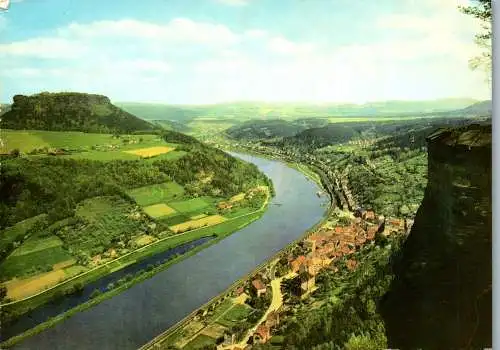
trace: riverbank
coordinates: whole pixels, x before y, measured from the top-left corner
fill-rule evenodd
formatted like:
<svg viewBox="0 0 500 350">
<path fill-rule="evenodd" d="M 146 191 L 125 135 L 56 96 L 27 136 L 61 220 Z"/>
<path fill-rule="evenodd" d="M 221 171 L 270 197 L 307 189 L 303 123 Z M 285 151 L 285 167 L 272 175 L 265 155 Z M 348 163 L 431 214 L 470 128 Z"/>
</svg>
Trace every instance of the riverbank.
<svg viewBox="0 0 500 350">
<path fill-rule="evenodd" d="M 266 153 L 260 152 L 242 147 L 231 146 L 229 147 L 226 146 L 220 149 L 222 149 L 227 152 L 238 152 L 247 154 L 271 160 L 278 161 L 285 164 L 294 169 L 300 172 L 307 178 L 314 182 L 321 188 L 324 190 L 323 185 L 321 182 L 321 179 L 319 175 L 307 165 L 299 162 L 291 162 L 277 156 Z"/>
<path fill-rule="evenodd" d="M 137 273 L 132 279 L 85 302 L 39 324 L 33 328 L 6 340 L 0 344 L 1 348 L 10 347 L 63 321 L 77 313 L 83 311 L 100 303 L 105 300 L 113 297 L 128 289 L 134 285 L 147 279 L 175 264 L 183 260 L 220 241 L 235 232 L 247 226 L 261 217 L 265 212 L 268 207 L 271 195 L 270 191 L 266 191 L 266 197 L 261 207 L 256 211 L 236 217 L 219 224 L 190 231 L 163 239 L 150 245 L 152 249 L 143 255 L 121 268 L 137 263 L 161 250 L 172 249 L 179 245 L 211 234 L 216 237 L 203 244 L 192 249 L 186 253 L 176 257 L 159 266 L 155 267 L 149 271 Z M 185 240 L 181 243 L 177 240 L 174 242 L 166 241 L 170 238 L 181 238 Z"/>
<path fill-rule="evenodd" d="M 169 328 L 141 347 L 140 350 L 144 350 L 155 349 L 160 346 L 165 345 L 172 345 L 172 339 L 178 338 L 184 327 L 194 320 L 198 315 L 216 304 L 220 301 L 230 297 L 239 288 L 246 284 L 257 275 L 284 256 L 288 254 L 298 243 L 306 239 L 311 235 L 319 228 L 324 225 L 332 213 L 333 207 L 330 205 L 323 215 L 322 219 L 309 229 L 304 232 L 302 236 L 289 243 L 275 254 L 271 256 L 249 273 L 234 282 L 224 291 L 193 311 L 188 315 L 171 327 Z M 315 177 L 300 167 L 293 164 L 282 159 L 265 154 L 260 154 L 256 152 L 248 152 L 245 150 L 233 148 L 231 149 L 228 148 L 224 151 L 237 152 L 242 152 L 264 158 L 280 162 L 300 172 L 306 177 L 316 183 L 318 187 L 324 190 L 320 180 L 315 182 Z M 260 321 L 254 325 L 256 328 Z M 247 337 L 250 331 L 247 330 Z"/>
</svg>

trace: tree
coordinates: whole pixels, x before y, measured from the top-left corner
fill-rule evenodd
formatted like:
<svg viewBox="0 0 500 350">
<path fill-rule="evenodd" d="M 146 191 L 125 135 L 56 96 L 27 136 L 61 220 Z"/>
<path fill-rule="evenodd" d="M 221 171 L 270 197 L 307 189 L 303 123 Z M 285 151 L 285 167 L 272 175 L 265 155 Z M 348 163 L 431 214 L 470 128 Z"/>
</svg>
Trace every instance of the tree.
<svg viewBox="0 0 500 350">
<path fill-rule="evenodd" d="M 491 47 L 492 43 L 492 15 L 491 0 L 474 0 L 474 5 L 465 7 L 460 5 L 459 9 L 465 14 L 475 17 L 481 21 L 482 31 L 483 32 L 476 34 L 475 39 L 476 44 L 483 50 L 482 55 L 471 58 L 469 62 L 471 69 L 475 70 L 482 67 L 487 74 L 487 79 L 488 83 L 491 83 L 492 62 L 492 51 Z"/>
<path fill-rule="evenodd" d="M 2 301 L 7 295 L 7 289 L 4 285 L 0 286 L 0 301 Z"/>
<path fill-rule="evenodd" d="M 10 156 L 14 158 L 16 158 L 20 156 L 20 150 L 17 148 L 14 149 L 10 151 Z"/>
</svg>

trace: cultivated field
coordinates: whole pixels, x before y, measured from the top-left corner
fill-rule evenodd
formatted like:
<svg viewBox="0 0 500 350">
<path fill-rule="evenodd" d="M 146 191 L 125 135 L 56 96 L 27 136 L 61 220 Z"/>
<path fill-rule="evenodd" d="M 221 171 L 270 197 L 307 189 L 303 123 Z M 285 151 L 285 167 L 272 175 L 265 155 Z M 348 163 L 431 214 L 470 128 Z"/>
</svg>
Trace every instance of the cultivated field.
<svg viewBox="0 0 500 350">
<path fill-rule="evenodd" d="M 228 311 L 222 315 L 217 321 L 217 323 L 225 327 L 231 328 L 231 327 L 240 322 L 247 317 L 253 311 L 249 306 L 242 304 L 236 304 Z"/>
<path fill-rule="evenodd" d="M 201 348 L 208 345 L 215 344 L 215 339 L 203 334 L 200 334 L 197 336 L 190 342 L 185 346 L 184 345 L 183 350 L 193 350 Z"/>
<path fill-rule="evenodd" d="M 203 218 L 207 216 L 206 214 L 198 214 L 200 215 L 195 215 L 190 218 L 193 220 L 195 220 Z"/>
<path fill-rule="evenodd" d="M 237 202 L 243 200 L 245 197 L 245 193 L 242 193 L 238 194 L 230 198 L 229 202 Z"/>
<path fill-rule="evenodd" d="M 42 238 L 35 237 L 31 237 L 27 240 L 19 247 L 12 252 L 10 256 L 19 256 L 24 255 L 43 250 L 55 247 L 62 246 L 63 242 L 56 236 L 50 236 Z"/>
<path fill-rule="evenodd" d="M 224 332 L 227 328 L 219 324 L 211 324 L 203 329 L 200 333 L 201 334 L 208 336 L 214 339 L 216 339 L 219 337 L 224 335 Z"/>
<path fill-rule="evenodd" d="M 131 190 L 127 193 L 141 206 L 146 206 L 162 202 L 167 202 L 176 198 L 181 198 L 184 193 L 183 187 L 174 182 L 166 183 L 142 187 Z"/>
<path fill-rule="evenodd" d="M 0 149 L 0 153 L 7 153 L 12 150 L 17 148 L 22 152 L 31 152 L 33 149 L 46 147 L 51 148 L 81 148 L 102 145 L 119 145 L 123 144 L 123 139 L 127 138 L 140 144 L 139 142 L 143 143 L 162 142 L 157 135 L 123 135 L 119 139 L 110 134 L 102 134 L 66 131 L 66 132 L 34 130 L 2 130 L 2 136 L 3 144 Z"/>
<path fill-rule="evenodd" d="M 47 216 L 46 214 L 42 214 L 37 216 L 29 218 L 19 222 L 12 226 L 7 228 L 0 232 L 0 250 L 4 250 L 8 245 L 17 241 L 22 241 L 32 227 L 39 222 L 45 219 Z"/>
<path fill-rule="evenodd" d="M 155 147 L 151 147 L 138 149 L 127 151 L 124 152 L 132 154 L 145 158 L 151 157 L 170 152 L 174 150 L 176 148 L 165 146 L 157 146 Z"/>
<path fill-rule="evenodd" d="M 211 204 L 206 197 L 197 197 L 199 198 L 187 199 L 189 200 L 170 202 L 169 205 L 177 211 L 183 213 L 197 212 L 212 205 Z"/>
<path fill-rule="evenodd" d="M 154 218 L 157 218 L 170 215 L 176 212 L 176 211 L 167 205 L 162 203 L 158 204 L 156 204 L 145 207 L 143 209 L 148 215 Z"/>
<path fill-rule="evenodd" d="M 223 222 L 227 219 L 219 215 L 212 215 L 199 219 L 195 220 L 191 220 L 183 223 L 172 226 L 170 228 L 173 232 L 177 233 L 202 227 L 207 226 L 215 225 Z"/>
<path fill-rule="evenodd" d="M 42 272 L 46 272 L 52 270 L 53 265 L 65 261 L 72 259 L 73 257 L 69 252 L 65 250 L 60 246 L 56 246 L 54 247 L 50 247 L 34 251 L 20 255 L 11 255 L 1 262 L 0 267 L 0 274 L 2 278 L 9 279 L 37 274 Z"/>
<path fill-rule="evenodd" d="M 16 279 L 9 281 L 4 284 L 7 288 L 7 297 L 13 300 L 21 299 L 37 293 L 58 283 L 62 281 L 66 276 L 65 272 L 61 269 L 49 272 L 25 279 Z"/>
<path fill-rule="evenodd" d="M 147 245 L 155 241 L 155 239 L 153 236 L 147 235 L 142 235 L 135 239 L 136 244 L 139 246 L 139 247 Z"/>
</svg>

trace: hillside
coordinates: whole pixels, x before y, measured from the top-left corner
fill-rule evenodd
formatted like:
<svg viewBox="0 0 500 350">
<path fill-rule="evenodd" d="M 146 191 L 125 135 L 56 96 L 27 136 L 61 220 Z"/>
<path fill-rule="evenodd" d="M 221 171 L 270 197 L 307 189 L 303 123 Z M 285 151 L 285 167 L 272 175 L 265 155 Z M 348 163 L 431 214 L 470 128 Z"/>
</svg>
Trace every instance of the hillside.
<svg viewBox="0 0 500 350">
<path fill-rule="evenodd" d="M 226 135 L 234 139 L 268 139 L 272 138 L 293 136 L 307 128 L 304 126 L 295 124 L 288 121 L 277 119 L 272 119 L 270 120 L 262 120 L 248 121 L 230 128 L 226 130 Z"/>
<path fill-rule="evenodd" d="M 472 114 L 480 116 L 491 116 L 492 112 L 492 103 L 493 102 L 490 100 L 479 102 L 462 109 L 462 112 L 468 114 Z"/>
<path fill-rule="evenodd" d="M 307 129 L 294 136 L 285 138 L 282 142 L 283 145 L 290 145 L 295 144 L 299 146 L 306 145 L 312 145 L 317 148 L 323 147 L 332 144 L 346 142 L 360 135 L 358 131 L 348 124 L 339 124 L 329 124 L 323 127 Z"/>
<path fill-rule="evenodd" d="M 27 129 L 61 131 L 79 131 L 99 133 L 129 133 L 141 131 L 151 132 L 156 128 L 149 123 L 111 104 L 109 98 L 105 96 L 81 93 L 42 93 L 29 96 L 17 95 L 13 97 L 13 103 L 10 110 L 2 116 L 1 129 Z"/>
<path fill-rule="evenodd" d="M 11 106 L 10 104 L 0 104 L 0 116 L 4 114 L 10 110 Z"/>
<path fill-rule="evenodd" d="M 131 102 L 116 102 L 115 104 L 122 109 L 143 119 L 148 120 L 168 120 L 180 122 L 191 120 L 199 115 L 198 111 L 194 107 L 188 106 L 178 106 L 162 104 Z"/>
<path fill-rule="evenodd" d="M 323 118 L 334 117 L 353 117 L 368 116 L 372 117 L 393 116 L 409 116 L 419 114 L 444 112 L 465 108 L 478 101 L 473 99 L 465 98 L 450 98 L 444 99 L 417 101 L 379 101 L 360 104 L 324 103 L 298 103 L 250 101 L 246 102 L 233 102 L 205 105 L 172 105 L 149 103 L 125 102 L 117 102 L 116 105 L 141 118 L 148 120 L 172 120 L 187 123 L 196 119 L 203 118 L 234 119 L 242 121 L 256 119 L 277 119 Z"/>
<path fill-rule="evenodd" d="M 491 191 L 492 177 L 491 150 L 491 125 L 483 126 L 473 124 L 462 128 L 439 130 L 428 137 L 428 181 L 424 198 L 415 218 L 415 222 L 398 258 L 395 263 L 395 278 L 382 305 L 382 312 L 386 325 L 389 347 L 394 348 L 456 349 L 463 348 L 489 348 L 492 344 L 492 291 L 491 287 L 492 273 L 492 230 Z"/>
<path fill-rule="evenodd" d="M 146 275 L 146 266 L 138 265 L 136 275 L 127 275 L 125 279 L 109 275 L 144 259 L 168 252 L 184 244 L 207 245 L 219 240 L 259 218 L 265 210 L 268 196 L 273 194 L 273 184 L 255 165 L 244 162 L 220 150 L 210 147 L 187 135 L 170 130 L 154 129 L 150 124 L 114 107 L 105 96 L 81 94 L 42 94 L 29 97 L 16 96 L 6 123 L 10 128 L 2 130 L 0 194 L 0 303 L 13 302 L 2 310 L 2 325 L 10 330 L 1 340 L 27 330 L 55 314 L 44 316 L 33 324 L 23 321 L 45 303 L 84 291 L 81 304 L 102 293 L 102 299 L 130 286 Z M 172 253 L 172 257 L 147 267 L 149 276 L 182 257 Z M 102 280 L 108 281 L 96 291 L 88 290 L 93 283 Z M 94 133 L 73 130 L 90 130 Z M 97 117 L 96 110 L 103 115 Z"/>
</svg>

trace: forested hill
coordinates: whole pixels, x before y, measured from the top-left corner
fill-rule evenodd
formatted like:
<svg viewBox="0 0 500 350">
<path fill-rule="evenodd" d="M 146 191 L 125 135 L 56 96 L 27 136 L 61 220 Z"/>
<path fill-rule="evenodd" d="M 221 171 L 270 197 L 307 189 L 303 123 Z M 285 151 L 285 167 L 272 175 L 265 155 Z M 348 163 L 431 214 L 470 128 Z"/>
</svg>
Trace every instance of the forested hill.
<svg viewBox="0 0 500 350">
<path fill-rule="evenodd" d="M 6 129 L 19 129 L 65 131 L 79 131 L 99 133 L 132 133 L 140 131 L 153 131 L 155 126 L 113 105 L 107 96 L 82 93 L 43 93 L 28 96 L 20 95 L 14 95 L 11 109 L 2 116 L 1 128 Z"/>
</svg>

